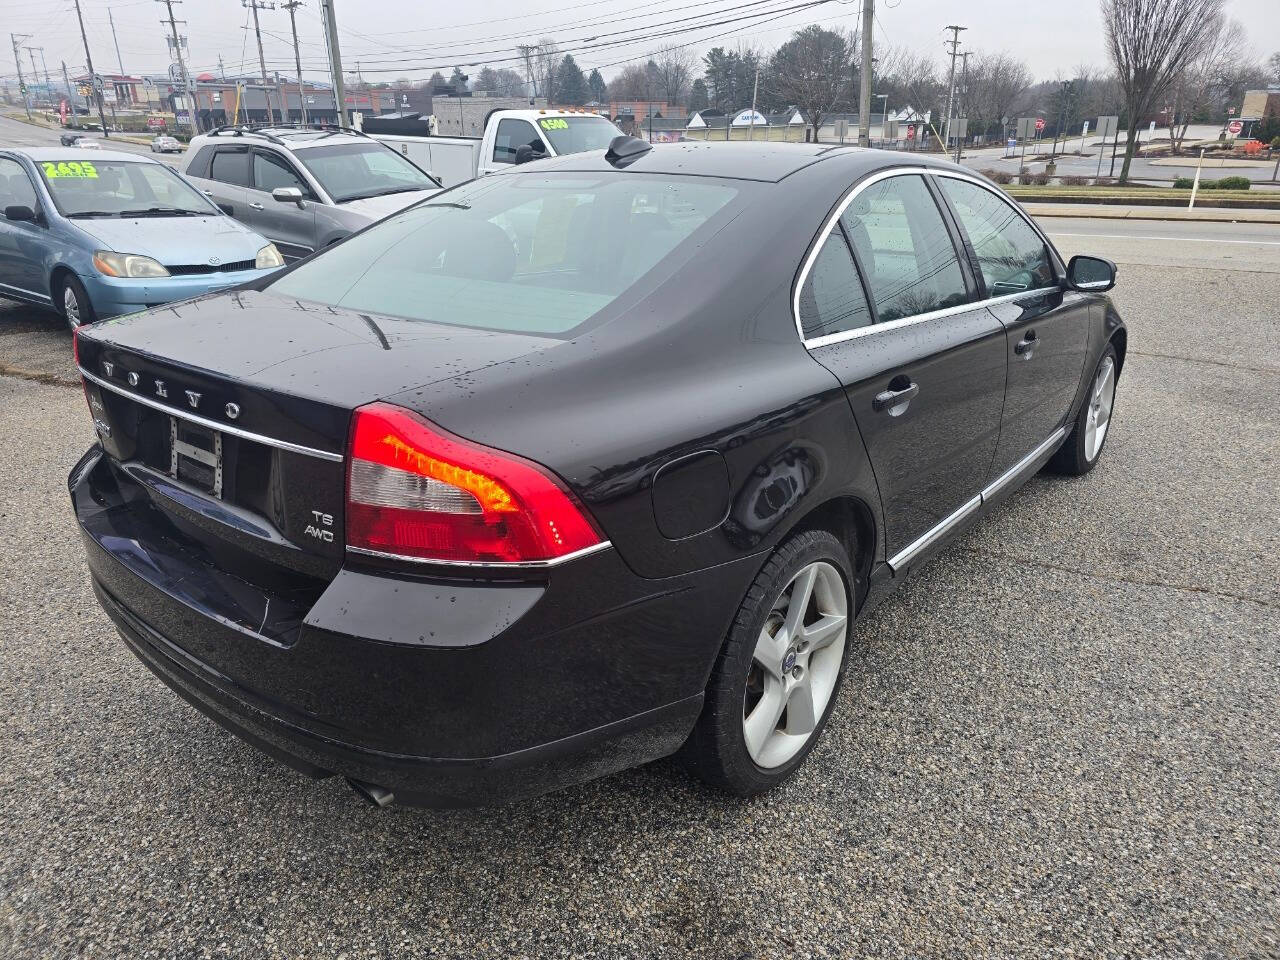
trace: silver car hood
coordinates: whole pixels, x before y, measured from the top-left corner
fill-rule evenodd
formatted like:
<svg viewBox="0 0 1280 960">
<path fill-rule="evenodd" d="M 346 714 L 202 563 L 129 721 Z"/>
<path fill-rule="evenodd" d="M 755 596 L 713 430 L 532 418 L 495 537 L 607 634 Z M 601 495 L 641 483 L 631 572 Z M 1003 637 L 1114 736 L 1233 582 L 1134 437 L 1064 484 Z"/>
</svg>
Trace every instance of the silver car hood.
<svg viewBox="0 0 1280 960">
<path fill-rule="evenodd" d="M 377 196 L 348 201 L 338 204 L 339 209 L 355 213 L 374 221 L 379 220 L 395 212 L 434 195 L 439 190 L 423 190 Z"/>
<path fill-rule="evenodd" d="M 258 251 L 268 243 L 263 237 L 228 217 L 212 215 L 204 217 L 156 217 L 96 219 L 77 219 L 73 221 L 78 228 L 102 244 L 103 248 L 118 252 L 148 256 L 168 265 L 205 264 L 212 262 L 229 263 L 254 260 Z"/>
</svg>

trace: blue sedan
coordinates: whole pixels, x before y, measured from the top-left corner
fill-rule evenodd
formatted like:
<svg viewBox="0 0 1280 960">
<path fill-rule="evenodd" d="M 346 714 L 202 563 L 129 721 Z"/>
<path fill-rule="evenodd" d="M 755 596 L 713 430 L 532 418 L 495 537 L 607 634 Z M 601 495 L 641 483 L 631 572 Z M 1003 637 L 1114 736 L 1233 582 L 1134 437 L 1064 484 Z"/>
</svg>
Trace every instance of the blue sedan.
<svg viewBox="0 0 1280 960">
<path fill-rule="evenodd" d="M 284 265 L 277 248 L 260 235 L 224 214 L 204 195 L 170 167 L 148 157 L 104 150 L 90 155 L 73 148 L 0 148 L 0 296 L 53 307 L 74 327 L 101 318 L 134 312 L 245 283 Z"/>
</svg>

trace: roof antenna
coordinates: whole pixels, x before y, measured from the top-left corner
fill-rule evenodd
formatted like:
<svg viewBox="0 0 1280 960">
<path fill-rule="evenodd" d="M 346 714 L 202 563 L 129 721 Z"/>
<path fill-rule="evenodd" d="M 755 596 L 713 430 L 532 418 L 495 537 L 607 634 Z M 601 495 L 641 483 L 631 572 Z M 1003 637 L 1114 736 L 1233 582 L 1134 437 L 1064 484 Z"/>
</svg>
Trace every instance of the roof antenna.
<svg viewBox="0 0 1280 960">
<path fill-rule="evenodd" d="M 643 140 L 635 137 L 620 134 L 611 141 L 605 155 L 606 161 L 617 168 L 624 168 L 651 150 L 653 145 Z"/>
</svg>

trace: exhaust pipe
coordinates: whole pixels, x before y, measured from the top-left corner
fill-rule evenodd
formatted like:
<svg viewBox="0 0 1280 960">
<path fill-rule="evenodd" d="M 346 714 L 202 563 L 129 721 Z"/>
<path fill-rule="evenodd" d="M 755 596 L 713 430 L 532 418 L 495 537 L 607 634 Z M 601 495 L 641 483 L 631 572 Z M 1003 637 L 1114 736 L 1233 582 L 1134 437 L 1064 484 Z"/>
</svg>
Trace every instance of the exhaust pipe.
<svg viewBox="0 0 1280 960">
<path fill-rule="evenodd" d="M 387 807 L 394 802 L 394 793 L 384 787 L 347 777 L 346 781 L 355 792 L 365 800 L 376 807 L 381 808 Z"/>
</svg>

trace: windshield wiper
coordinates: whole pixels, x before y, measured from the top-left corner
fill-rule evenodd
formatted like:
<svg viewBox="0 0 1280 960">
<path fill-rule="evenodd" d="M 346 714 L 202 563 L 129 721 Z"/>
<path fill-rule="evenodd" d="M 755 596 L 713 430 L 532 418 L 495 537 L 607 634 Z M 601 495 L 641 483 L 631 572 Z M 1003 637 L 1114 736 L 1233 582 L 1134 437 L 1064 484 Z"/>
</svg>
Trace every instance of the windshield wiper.
<svg viewBox="0 0 1280 960">
<path fill-rule="evenodd" d="M 178 208 L 153 206 L 145 209 L 134 209 L 122 211 L 119 215 L 123 217 L 166 216 L 203 216 L 201 212 L 184 208 Z"/>
<path fill-rule="evenodd" d="M 416 186 L 398 186 L 345 198 L 343 202 L 365 199 L 399 193 L 434 189 L 433 186 L 422 187 Z"/>
<path fill-rule="evenodd" d="M 471 208 L 471 204 L 464 201 L 439 201 L 437 202 L 428 202 L 419 205 L 422 207 L 449 207 L 466 210 Z"/>
<path fill-rule="evenodd" d="M 93 210 L 76 212 L 67 214 L 68 218 L 95 218 L 100 217 L 111 218 L 121 216 L 118 212 Z"/>
</svg>

